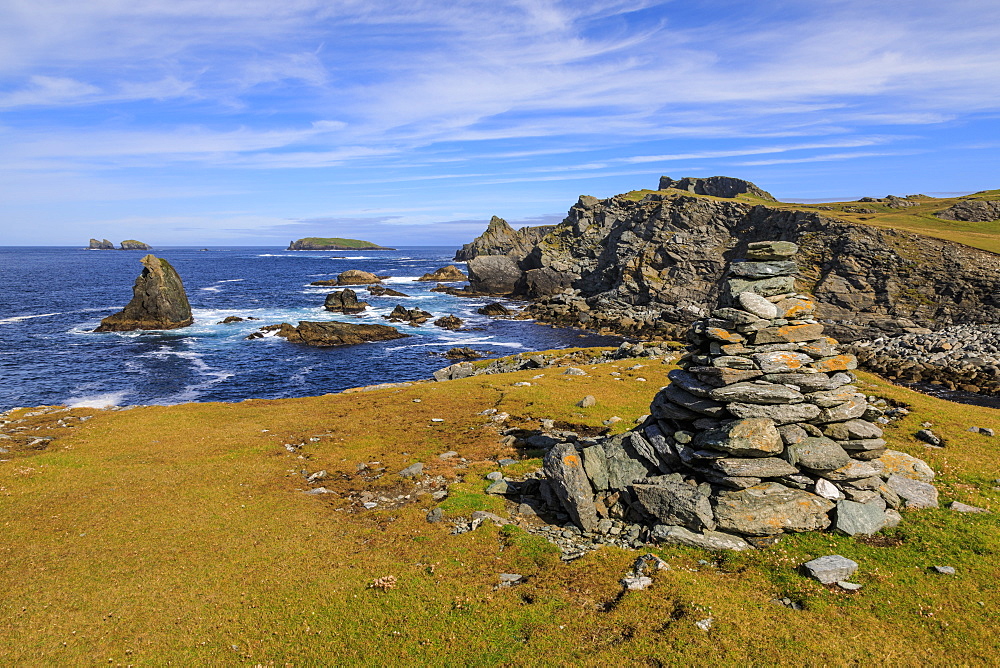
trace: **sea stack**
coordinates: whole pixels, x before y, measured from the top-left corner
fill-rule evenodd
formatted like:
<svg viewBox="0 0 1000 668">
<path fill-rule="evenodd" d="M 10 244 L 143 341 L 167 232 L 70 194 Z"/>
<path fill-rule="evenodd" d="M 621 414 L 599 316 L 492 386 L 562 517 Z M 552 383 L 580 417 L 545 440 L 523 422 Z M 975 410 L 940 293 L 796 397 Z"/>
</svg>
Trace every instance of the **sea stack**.
<svg viewBox="0 0 1000 668">
<path fill-rule="evenodd" d="M 115 248 L 114 244 L 110 240 L 106 239 L 100 240 L 93 238 L 91 238 L 89 242 L 89 249 L 102 250 L 114 250 Z"/>
<path fill-rule="evenodd" d="M 102 320 L 95 332 L 174 329 L 191 325 L 193 321 L 191 310 L 181 279 L 174 268 L 165 260 L 149 254 L 143 257 L 141 261 L 145 267 L 133 286 L 133 297 L 123 310 Z"/>
</svg>

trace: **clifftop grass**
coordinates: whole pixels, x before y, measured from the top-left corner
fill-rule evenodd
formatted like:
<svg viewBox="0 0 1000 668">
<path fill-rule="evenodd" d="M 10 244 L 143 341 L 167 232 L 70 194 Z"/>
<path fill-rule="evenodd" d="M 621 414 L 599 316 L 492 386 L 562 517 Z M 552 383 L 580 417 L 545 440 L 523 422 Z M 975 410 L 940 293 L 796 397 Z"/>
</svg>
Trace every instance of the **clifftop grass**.
<svg viewBox="0 0 1000 668">
<path fill-rule="evenodd" d="M 1000 527 L 997 515 L 962 515 L 944 509 L 905 513 L 901 529 L 869 540 L 818 534 L 788 536 L 774 548 L 738 554 L 713 554 L 682 548 L 656 549 L 673 567 L 656 575 L 653 588 L 619 597 L 621 578 L 639 553 L 607 548 L 563 564 L 548 544 L 511 526 L 449 536 L 450 524 L 425 522 L 432 499 L 418 496 L 397 507 L 360 511 L 351 498 L 363 491 L 394 496 L 410 485 L 394 473 L 419 460 L 428 474 L 456 481 L 443 505 L 447 518 L 484 508 L 504 513 L 502 500 L 482 494 L 497 457 L 519 458 L 518 471 L 540 466 L 539 452 L 519 452 L 501 443 L 497 426 L 479 412 L 492 407 L 511 415 L 504 427 L 537 428 L 541 417 L 590 431 L 615 414 L 621 432 L 643 413 L 671 366 L 642 359 L 579 365 L 588 376 L 568 376 L 546 369 L 311 398 L 96 411 L 84 409 L 25 418 L 25 433 L 55 438 L 45 450 L 13 450 L 0 461 L 0 563 L 5 581 L 0 600 L 0 663 L 7 665 L 401 665 L 528 665 L 987 664 L 996 662 Z M 914 412 L 886 433 L 891 446 L 923 457 L 936 470 L 943 501 L 957 500 L 1000 511 L 998 440 L 965 431 L 969 425 L 997 426 L 998 411 L 938 401 L 860 374 L 865 391 L 909 404 Z M 857 594 L 822 586 L 796 573 L 798 563 L 833 552 L 860 562 Z M 950 441 L 946 449 L 926 449 L 911 436 L 925 419 Z M 330 495 L 307 495 L 303 474 L 322 470 Z M 529 582 L 509 589 L 493 589 L 504 572 L 521 572 Z M 78 427 L 62 427 L 59 417 L 94 414 Z M 800 612 L 771 603 L 775 597 L 789 597 L 805 606 Z M 955 577 L 932 574 L 932 565 L 954 565 Z M 598 398 L 588 410 L 573 406 L 586 393 Z M 436 457 L 447 450 L 456 450 L 468 464 Z M 369 586 L 392 574 L 396 587 Z M 714 618 L 707 633 L 693 622 Z"/>
<path fill-rule="evenodd" d="M 925 196 L 909 201 L 916 202 L 915 206 L 897 209 L 880 202 L 836 202 L 803 204 L 783 202 L 773 202 L 746 194 L 730 199 L 696 195 L 683 191 L 671 189 L 665 191 L 643 190 L 631 191 L 623 196 L 636 202 L 649 193 L 669 194 L 702 197 L 719 201 L 740 201 L 752 204 L 761 204 L 772 208 L 798 210 L 814 212 L 827 217 L 852 223 L 894 229 L 947 240 L 995 253 L 1000 253 L 1000 221 L 978 222 L 952 221 L 939 218 L 933 215 L 963 200 L 1000 200 L 1000 190 L 989 190 L 962 197 L 940 198 Z M 857 209 L 866 209 L 873 212 L 862 212 Z"/>
</svg>

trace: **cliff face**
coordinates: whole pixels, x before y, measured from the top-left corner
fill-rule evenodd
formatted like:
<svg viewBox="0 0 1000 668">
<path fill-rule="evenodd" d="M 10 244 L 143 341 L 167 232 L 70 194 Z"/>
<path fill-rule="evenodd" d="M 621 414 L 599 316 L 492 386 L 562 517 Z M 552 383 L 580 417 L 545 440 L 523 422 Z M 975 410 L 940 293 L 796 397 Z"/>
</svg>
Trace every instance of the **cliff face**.
<svg viewBox="0 0 1000 668">
<path fill-rule="evenodd" d="M 659 181 L 658 190 L 676 189 L 685 191 L 695 194 L 726 198 L 734 198 L 742 194 L 747 194 L 770 201 L 778 201 L 771 194 L 748 181 L 732 177 L 718 176 L 703 178 L 695 178 L 687 177 L 676 180 L 666 176 L 662 176 Z"/>
<path fill-rule="evenodd" d="M 95 332 L 173 329 L 187 326 L 193 323 L 192 312 L 181 280 L 175 269 L 166 260 L 158 258 L 150 254 L 143 257 L 141 261 L 145 267 L 133 286 L 133 297 L 123 310 L 102 320 Z"/>
<path fill-rule="evenodd" d="M 647 337 L 680 335 L 691 321 L 708 313 L 709 305 L 714 303 L 726 261 L 744 253 L 749 242 L 776 239 L 796 242 L 802 249 L 800 291 L 813 293 L 818 300 L 817 314 L 834 336 L 848 341 L 867 336 L 945 326 L 957 322 L 1000 322 L 1000 256 L 954 243 L 891 230 L 844 223 L 817 214 L 737 201 L 721 201 L 678 193 L 648 195 L 639 202 L 620 196 L 602 200 L 584 196 L 571 208 L 565 220 L 516 261 L 517 276 L 491 282 L 487 266 L 476 272 L 470 262 L 470 289 L 485 292 L 490 285 L 513 285 L 510 293 L 535 299 L 532 309 L 537 317 L 555 323 Z"/>
<path fill-rule="evenodd" d="M 106 239 L 100 240 L 91 238 L 89 242 L 89 249 L 110 250 L 116 249 L 115 248 L 114 244 L 110 241 Z"/>
<path fill-rule="evenodd" d="M 502 218 L 493 216 L 488 224 L 487 230 L 472 242 L 463 246 L 456 254 L 454 260 L 459 261 L 467 261 L 482 255 L 510 255 L 518 257 L 523 257 L 547 234 L 556 226 L 545 226 L 523 227 L 516 231 Z"/>
<path fill-rule="evenodd" d="M 151 246 L 143 242 L 135 240 L 125 240 L 121 242 L 120 250 L 140 250 L 145 251 L 152 250 Z"/>
</svg>

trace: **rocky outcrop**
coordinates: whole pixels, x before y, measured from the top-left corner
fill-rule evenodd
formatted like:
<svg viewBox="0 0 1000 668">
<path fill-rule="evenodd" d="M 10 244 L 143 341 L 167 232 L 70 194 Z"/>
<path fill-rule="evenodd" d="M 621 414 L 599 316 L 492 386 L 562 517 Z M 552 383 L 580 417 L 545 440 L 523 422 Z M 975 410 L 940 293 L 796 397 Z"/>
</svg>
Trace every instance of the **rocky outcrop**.
<svg viewBox="0 0 1000 668">
<path fill-rule="evenodd" d="M 844 341 L 942 327 L 953 323 L 1000 323 L 1000 256 L 951 242 L 893 230 L 843 222 L 810 211 L 670 192 L 648 194 L 638 202 L 624 195 L 602 200 L 583 196 L 559 225 L 523 256 L 480 256 L 469 261 L 470 288 L 473 292 L 516 295 L 535 299 L 531 315 L 550 323 L 648 338 L 681 336 L 692 321 L 707 314 L 719 294 L 720 280 L 728 258 L 741 257 L 750 242 L 780 238 L 801 246 L 798 289 L 811 292 L 817 299 L 816 312 L 834 335 Z"/>
<path fill-rule="evenodd" d="M 151 246 L 143 242 L 135 240 L 123 240 L 120 245 L 120 250 L 135 250 L 146 251 L 153 250 Z"/>
<path fill-rule="evenodd" d="M 331 280 L 315 281 L 311 285 L 335 285 L 340 286 L 377 284 L 381 282 L 381 277 L 371 273 L 360 270 L 352 269 L 340 273 L 335 281 Z"/>
<path fill-rule="evenodd" d="M 505 306 L 497 301 L 477 309 L 477 313 L 493 317 L 509 317 L 513 316 L 513 312 Z"/>
<path fill-rule="evenodd" d="M 365 302 L 358 300 L 355 291 L 348 289 L 328 294 L 325 299 L 324 307 L 327 311 L 336 312 L 347 314 L 356 314 L 364 311 L 369 305 Z"/>
<path fill-rule="evenodd" d="M 667 176 L 661 176 L 658 185 L 658 190 L 665 190 L 670 189 L 683 190 L 695 194 L 726 198 L 735 198 L 742 194 L 748 194 L 765 200 L 778 201 L 771 194 L 748 181 L 736 178 L 723 176 L 716 176 L 704 178 L 697 178 L 687 177 L 675 180 Z"/>
<path fill-rule="evenodd" d="M 91 238 L 89 242 L 89 249 L 106 250 L 114 250 L 115 248 L 114 244 L 110 241 L 106 239 L 100 240 Z"/>
<path fill-rule="evenodd" d="M 378 284 L 373 284 L 368 286 L 369 295 L 376 296 L 410 297 L 411 296 L 401 292 Z"/>
<path fill-rule="evenodd" d="M 103 319 L 95 332 L 174 329 L 193 324 L 192 312 L 181 279 L 174 268 L 164 259 L 158 258 L 150 254 L 141 259 L 144 269 L 135 282 L 133 288 L 133 297 L 123 310 Z"/>
<path fill-rule="evenodd" d="M 423 324 L 434 316 L 430 313 L 417 308 L 407 309 L 401 305 L 397 305 L 389 315 L 382 317 L 392 322 L 405 322 L 413 326 L 418 326 Z"/>
<path fill-rule="evenodd" d="M 748 244 L 747 261 L 732 263 L 711 316 L 694 322 L 689 332 L 690 349 L 670 375 L 671 383 L 654 397 L 648 418 L 635 430 L 610 438 L 560 443 L 545 456 L 545 476 L 566 514 L 584 531 L 594 531 L 602 520 L 623 520 L 651 526 L 651 534 L 667 540 L 679 531 L 704 536 L 728 535 L 739 550 L 743 542 L 785 533 L 831 529 L 851 535 L 874 533 L 899 521 L 898 508 L 934 507 L 938 502 L 929 467 L 914 457 L 888 449 L 866 396 L 853 385 L 854 356 L 843 354 L 812 317 L 813 298 L 793 289 L 795 243 L 761 242 Z"/>
<path fill-rule="evenodd" d="M 421 281 L 453 282 L 460 281 L 465 281 L 468 277 L 463 273 L 454 265 L 449 265 L 430 273 L 426 273 L 416 280 Z"/>
<path fill-rule="evenodd" d="M 937 217 L 948 220 L 976 222 L 988 222 L 1000 219 L 1000 201 L 974 200 L 963 200 L 950 207 L 935 214 Z"/>
<path fill-rule="evenodd" d="M 463 326 L 464 322 L 462 319 L 452 314 L 438 319 L 434 321 L 434 325 L 446 329 L 454 331 L 458 330 Z"/>
<path fill-rule="evenodd" d="M 508 254 L 518 257 L 526 255 L 537 242 L 555 226 L 531 226 L 523 227 L 516 231 L 502 218 L 493 216 L 489 222 L 486 231 L 472 242 L 463 246 L 456 254 L 454 260 L 459 261 L 467 261 L 481 255 L 504 255 Z"/>
<path fill-rule="evenodd" d="M 292 342 L 321 347 L 343 346 L 375 341 L 393 340 L 409 336 L 390 326 L 373 324 L 358 324 L 335 322 L 323 322 L 301 321 L 296 327 L 288 323 L 266 327 L 262 330 L 277 330 L 276 336 L 282 337 Z"/>
<path fill-rule="evenodd" d="M 923 195 L 909 195 L 903 198 L 893 195 L 889 195 L 883 198 L 864 197 L 858 200 L 860 202 L 875 202 L 883 204 L 887 207 L 896 209 L 907 208 L 917 206 L 920 202 L 915 200 L 923 199 L 927 197 Z M 876 212 L 870 209 L 866 212 Z"/>
</svg>

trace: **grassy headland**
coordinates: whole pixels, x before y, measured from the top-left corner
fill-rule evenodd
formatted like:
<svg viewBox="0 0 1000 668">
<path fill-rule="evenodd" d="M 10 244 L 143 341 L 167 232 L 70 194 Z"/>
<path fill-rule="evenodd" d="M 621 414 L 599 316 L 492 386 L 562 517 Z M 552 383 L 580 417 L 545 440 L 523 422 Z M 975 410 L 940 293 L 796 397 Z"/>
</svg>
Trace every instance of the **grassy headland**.
<svg viewBox="0 0 1000 668">
<path fill-rule="evenodd" d="M 891 447 L 922 457 L 936 470 L 943 503 L 956 500 L 991 509 L 991 514 L 966 515 L 943 509 L 905 513 L 901 527 L 870 539 L 821 534 L 791 535 L 772 548 L 746 553 L 713 554 L 686 548 L 651 549 L 671 563 L 648 590 L 620 596 L 619 582 L 639 552 L 605 548 L 565 564 L 549 544 L 516 528 L 487 526 L 452 537 L 447 519 L 482 508 L 504 514 L 503 500 L 482 493 L 499 456 L 521 459 L 515 471 L 537 469 L 541 453 L 504 445 L 497 425 L 479 412 L 493 407 L 512 416 L 501 427 L 537 428 L 542 417 L 582 430 L 597 430 L 614 414 L 624 419 L 612 428 L 625 431 L 642 414 L 671 366 L 642 359 L 579 365 L 590 375 L 570 376 L 546 369 L 311 398 L 135 408 L 125 411 L 15 412 L 5 430 L 55 439 L 43 450 L 12 448 L 0 465 L 0 561 L 5 581 L 0 600 L 0 663 L 7 665 L 457 665 L 722 665 L 797 664 L 987 665 L 996 662 L 1000 531 L 1000 440 L 965 431 L 970 426 L 998 426 L 998 411 L 938 401 L 859 373 L 864 391 L 910 405 L 912 413 L 886 432 Z M 361 511 L 355 499 L 363 492 L 395 499 L 413 487 L 395 473 L 417 460 L 426 464 L 425 473 L 452 481 L 443 523 L 428 524 L 424 514 L 437 503 L 427 494 Z M 803 578 L 795 567 L 810 558 L 836 553 L 858 561 L 861 592 L 849 593 Z M 911 436 L 925 420 L 950 441 L 945 449 L 927 449 Z M 304 475 L 323 470 L 329 495 L 307 495 Z M 527 584 L 497 591 L 498 573 L 527 575 Z M 772 602 L 785 596 L 805 606 L 797 611 Z M 598 405 L 582 410 L 573 404 L 589 393 Z M 930 572 L 933 565 L 953 565 L 955 577 Z M 371 588 L 372 583 L 391 574 L 396 587 Z M 711 629 L 703 632 L 694 622 L 712 617 Z M 467 460 L 437 458 L 451 449 Z"/>
<path fill-rule="evenodd" d="M 985 222 L 952 221 L 939 218 L 933 215 L 963 200 L 1000 200 L 1000 190 L 989 190 L 962 197 L 938 198 L 923 196 L 910 200 L 915 205 L 903 208 L 893 208 L 882 202 L 837 202 L 804 204 L 768 201 L 748 194 L 739 195 L 736 199 L 752 204 L 759 204 L 778 209 L 790 209 L 816 212 L 824 216 L 853 223 L 889 228 L 952 241 L 995 253 L 1000 253 L 1000 220 Z M 670 189 L 665 191 L 637 190 L 624 194 L 628 199 L 638 200 L 649 193 L 678 194 L 727 201 L 732 201 Z"/>
<path fill-rule="evenodd" d="M 289 250 L 393 250 L 368 241 L 343 238 L 331 238 L 307 237 L 292 242 L 289 247 Z"/>
</svg>

